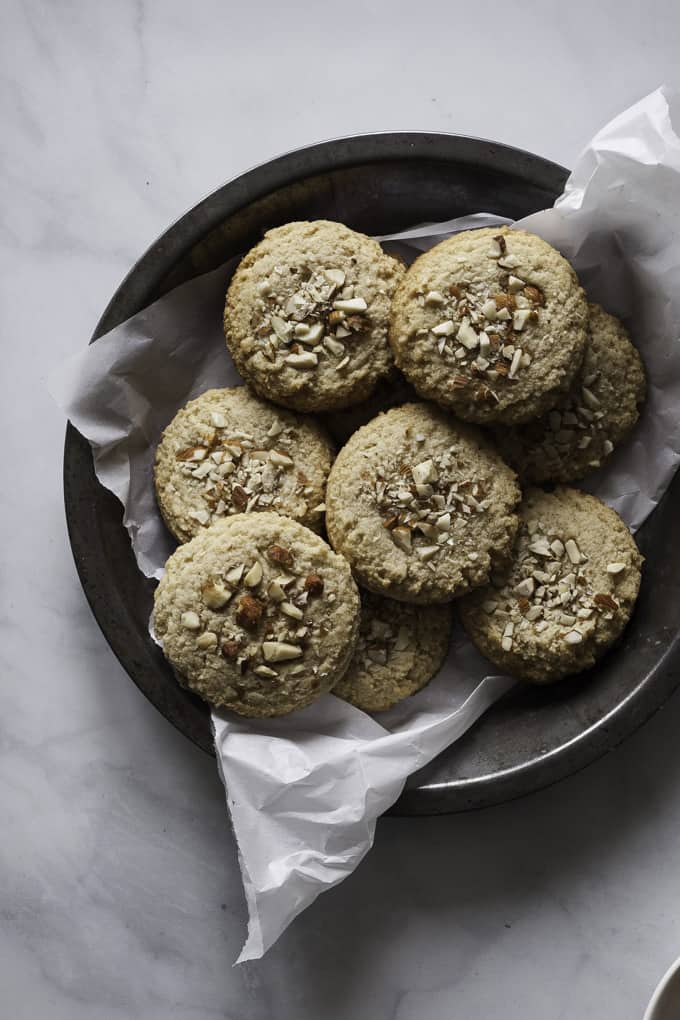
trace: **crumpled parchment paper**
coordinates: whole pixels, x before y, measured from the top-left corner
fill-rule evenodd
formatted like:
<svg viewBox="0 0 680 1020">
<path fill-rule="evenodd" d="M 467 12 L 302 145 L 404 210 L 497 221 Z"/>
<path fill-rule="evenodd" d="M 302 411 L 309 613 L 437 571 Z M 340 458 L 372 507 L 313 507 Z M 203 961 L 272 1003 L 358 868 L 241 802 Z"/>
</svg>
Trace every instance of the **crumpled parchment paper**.
<svg viewBox="0 0 680 1020">
<path fill-rule="evenodd" d="M 376 819 L 398 798 L 407 777 L 459 737 L 513 682 L 510 678 L 487 676 L 485 663 L 460 631 L 456 630 L 447 662 L 428 688 L 375 720 L 331 695 L 292 716 L 266 721 L 245 720 L 228 713 L 212 713 L 216 753 L 236 837 L 249 914 L 248 938 L 237 962 L 261 957 L 297 915 L 323 891 L 349 875 L 372 845 Z M 585 148 L 554 208 L 536 214 L 519 223 L 557 246 L 575 266 L 590 298 L 626 320 L 645 361 L 649 390 L 643 417 L 632 437 L 585 486 L 616 508 L 635 530 L 660 500 L 680 460 L 680 185 L 680 102 L 661 88 L 613 120 Z M 240 382 L 225 350 L 221 324 L 223 299 L 233 263 L 184 284 L 59 367 L 51 376 L 50 390 L 71 421 L 91 443 L 98 479 L 123 501 L 125 521 L 141 571 L 157 578 L 175 544 L 162 525 L 153 494 L 152 463 L 159 434 L 181 405 L 207 388 Z M 457 230 L 508 221 L 480 214 L 441 224 L 420 226 L 382 240 L 412 257 Z"/>
</svg>

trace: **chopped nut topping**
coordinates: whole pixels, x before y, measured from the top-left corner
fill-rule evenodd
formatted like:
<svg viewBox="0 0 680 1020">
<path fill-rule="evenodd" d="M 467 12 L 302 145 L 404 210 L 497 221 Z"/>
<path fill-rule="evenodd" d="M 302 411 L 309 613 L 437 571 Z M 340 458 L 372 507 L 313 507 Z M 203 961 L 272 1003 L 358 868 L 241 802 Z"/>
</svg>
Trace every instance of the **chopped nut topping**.
<svg viewBox="0 0 680 1020">
<path fill-rule="evenodd" d="M 259 665 L 254 668 L 253 672 L 257 675 L 261 677 L 268 678 L 274 678 L 278 677 L 278 673 L 269 667 L 265 665 Z"/>
<path fill-rule="evenodd" d="M 181 614 L 180 619 L 181 625 L 185 628 L 191 630 L 196 630 L 200 628 L 200 619 L 197 613 L 193 611 L 186 611 Z"/>
<path fill-rule="evenodd" d="M 411 472 L 414 480 L 417 484 L 436 482 L 438 479 L 438 473 L 432 459 L 428 459 L 413 467 Z"/>
<path fill-rule="evenodd" d="M 597 605 L 607 609 L 615 610 L 619 608 L 618 603 L 609 595 L 605 593 L 599 593 L 594 595 L 594 601 Z"/>
<path fill-rule="evenodd" d="M 581 392 L 581 396 L 585 407 L 591 410 L 597 409 L 600 405 L 600 401 L 590 389 L 582 385 Z"/>
<path fill-rule="evenodd" d="M 429 546 L 421 546 L 416 546 L 415 553 L 420 559 L 427 562 L 433 558 L 438 553 L 439 549 L 439 545 Z"/>
<path fill-rule="evenodd" d="M 219 609 L 225 606 L 232 597 L 233 593 L 230 589 L 226 588 L 221 582 L 213 580 L 204 585 L 201 592 L 204 603 L 211 609 Z"/>
<path fill-rule="evenodd" d="M 527 285 L 524 289 L 525 296 L 535 305 L 542 306 L 545 304 L 545 296 L 536 286 Z"/>
<path fill-rule="evenodd" d="M 576 543 L 573 539 L 566 539 L 568 540 L 564 543 L 566 552 L 569 559 L 572 564 L 577 565 L 581 562 L 581 555 L 578 547 Z"/>
<path fill-rule="evenodd" d="M 337 287 L 341 287 L 344 285 L 346 277 L 344 271 L 337 269 L 328 269 L 323 272 L 327 279 Z"/>
<path fill-rule="evenodd" d="M 293 566 L 294 558 L 292 552 L 284 547 L 274 544 L 267 549 L 267 556 L 270 561 L 285 568 L 289 568 Z"/>
<path fill-rule="evenodd" d="M 520 264 L 520 260 L 513 254 L 507 253 L 498 260 L 498 266 L 507 269 L 512 269 L 517 268 Z"/>
<path fill-rule="evenodd" d="M 309 368 L 318 366 L 318 357 L 316 353 L 312 352 L 305 352 L 301 353 L 291 353 L 284 358 L 284 362 L 294 368 Z"/>
<path fill-rule="evenodd" d="M 207 525 L 210 521 L 210 514 L 205 510 L 202 509 L 194 511 L 189 511 L 187 515 L 202 525 Z"/>
<path fill-rule="evenodd" d="M 194 446 L 184 450 L 176 454 L 176 459 L 180 461 L 201 461 L 207 456 L 207 448 Z"/>
<path fill-rule="evenodd" d="M 433 457 L 427 458 L 412 465 L 401 461 L 392 472 L 381 473 L 371 486 L 383 524 L 397 547 L 406 553 L 415 552 L 422 561 L 429 562 L 443 545 L 453 543 L 454 537 L 450 534 L 459 518 L 483 512 L 488 508 L 489 502 L 480 482 L 454 481 L 451 473 L 456 461 L 456 451 L 452 448 Z"/>
<path fill-rule="evenodd" d="M 256 560 L 244 577 L 243 582 L 247 587 L 256 587 L 261 582 L 263 574 L 262 566 L 258 560 Z"/>
<path fill-rule="evenodd" d="M 262 602 L 255 598 L 249 595 L 244 595 L 239 600 L 238 605 L 238 609 L 235 615 L 236 622 L 241 626 L 247 629 L 254 629 L 261 618 L 264 611 L 264 606 Z"/>
<path fill-rule="evenodd" d="M 235 484 L 232 490 L 232 504 L 240 511 L 245 510 L 248 502 L 248 495 L 244 488 L 241 485 Z"/>
<path fill-rule="evenodd" d="M 240 565 L 231 569 L 225 574 L 226 580 L 229 584 L 237 585 L 240 581 L 244 571 L 244 565 Z"/>
<path fill-rule="evenodd" d="M 626 564 L 621 562 L 612 562 L 607 565 L 607 572 L 613 575 L 617 575 L 621 573 L 626 570 Z"/>
<path fill-rule="evenodd" d="M 240 646 L 240 642 L 233 640 L 228 640 L 221 643 L 221 651 L 225 658 L 230 659 L 236 659 L 238 655 Z"/>
<path fill-rule="evenodd" d="M 318 596 L 322 594 L 324 590 L 324 582 L 321 576 L 317 574 L 309 574 L 304 583 L 304 590 L 308 592 L 311 596 Z"/>
<path fill-rule="evenodd" d="M 522 331 L 530 317 L 531 313 L 530 310 L 524 309 L 518 309 L 513 314 L 513 329 L 516 331 Z"/>
<path fill-rule="evenodd" d="M 286 597 L 285 592 L 280 583 L 276 581 L 272 581 L 269 587 L 268 592 L 270 599 L 275 602 L 283 602 Z"/>
<path fill-rule="evenodd" d="M 400 526 L 394 528 L 392 532 L 392 538 L 396 545 L 404 552 L 410 553 L 412 546 L 412 537 L 411 528 Z"/>
<path fill-rule="evenodd" d="M 433 309 L 440 320 L 430 327 L 430 333 L 440 355 L 447 360 L 451 359 L 469 372 L 470 377 L 457 372 L 451 389 L 462 389 L 471 376 L 488 376 L 489 380 L 504 379 L 515 381 L 521 369 L 527 369 L 532 363 L 530 352 L 521 350 L 516 356 L 512 339 L 514 334 L 524 331 L 530 323 L 538 319 L 539 311 L 545 304 L 545 297 L 541 290 L 512 272 L 507 277 L 501 276 L 500 285 L 508 289 L 491 291 L 481 284 L 461 284 L 450 288 L 446 298 L 440 289 L 420 295 L 419 301 L 424 307 Z M 493 254 L 501 268 L 513 269 L 520 264 L 519 259 L 507 251 L 505 236 L 498 235 L 503 242 L 503 251 L 497 238 L 492 242 Z M 479 401 L 498 401 L 498 395 L 489 385 L 476 390 L 473 395 Z M 441 297 L 442 301 L 428 300 L 433 293 Z"/>
<path fill-rule="evenodd" d="M 292 467 L 294 463 L 292 459 L 287 455 L 277 450 L 273 449 L 269 454 L 269 461 L 276 466 L 286 467 L 284 468 Z"/>
<path fill-rule="evenodd" d="M 509 275 L 508 282 L 508 291 L 511 293 L 516 293 L 524 289 L 525 285 L 523 280 L 511 274 Z"/>
<path fill-rule="evenodd" d="M 611 595 L 594 592 L 588 577 L 588 560 L 573 539 L 546 532 L 539 521 L 533 520 L 521 525 L 515 548 L 515 559 L 508 574 L 491 576 L 496 592 L 494 598 L 485 600 L 481 607 L 492 618 L 497 615 L 499 627 L 503 627 L 500 645 L 509 652 L 508 639 L 515 643 L 528 627 L 538 634 L 546 633 L 549 638 L 555 637 L 571 644 L 580 643 L 594 628 L 600 615 L 608 619 L 618 605 Z"/>
<path fill-rule="evenodd" d="M 363 298 L 358 297 L 354 298 L 337 300 L 333 302 L 333 310 L 342 311 L 348 313 L 358 313 L 365 312 L 368 307 L 366 302 Z"/>
<path fill-rule="evenodd" d="M 578 644 L 582 642 L 583 638 L 582 634 L 578 631 L 571 631 L 565 635 L 565 641 L 569 644 Z"/>
<path fill-rule="evenodd" d="M 300 646 L 282 642 L 264 641 L 262 644 L 262 651 L 266 662 L 282 662 L 301 657 L 304 652 Z"/>
<path fill-rule="evenodd" d="M 202 650 L 211 650 L 217 647 L 218 641 L 217 635 L 211 631 L 207 631 L 196 638 L 196 646 Z"/>
<path fill-rule="evenodd" d="M 285 601 L 281 603 L 280 609 L 282 613 L 288 617 L 294 619 L 299 620 L 303 619 L 303 612 L 298 607 L 291 603 Z"/>
</svg>

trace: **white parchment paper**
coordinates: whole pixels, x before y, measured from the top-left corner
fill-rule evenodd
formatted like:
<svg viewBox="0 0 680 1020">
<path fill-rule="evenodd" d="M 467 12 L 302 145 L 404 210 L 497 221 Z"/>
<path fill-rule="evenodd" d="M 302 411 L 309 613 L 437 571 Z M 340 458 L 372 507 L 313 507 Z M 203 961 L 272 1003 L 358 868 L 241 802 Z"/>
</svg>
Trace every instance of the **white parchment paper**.
<svg viewBox="0 0 680 1020">
<path fill-rule="evenodd" d="M 376 819 L 398 798 L 407 777 L 458 738 L 514 681 L 486 675 L 485 663 L 459 631 L 455 633 L 449 657 L 437 678 L 415 697 L 374 719 L 329 694 L 302 712 L 271 721 L 248 721 L 229 714 L 212 713 L 218 763 L 237 840 L 249 915 L 248 937 L 238 961 L 261 957 L 302 909 L 352 871 L 372 845 Z M 626 319 L 645 362 L 650 390 L 644 414 L 631 440 L 585 486 L 618 509 L 633 530 L 642 523 L 660 499 L 680 460 L 680 187 L 680 103 L 661 88 L 609 123 L 586 147 L 554 208 L 536 214 L 520 223 L 557 246 L 575 266 L 590 298 Z M 225 349 L 221 325 L 223 299 L 233 263 L 181 286 L 74 357 L 51 375 L 50 390 L 68 417 L 92 445 L 97 476 L 124 504 L 124 518 L 141 571 L 158 578 L 175 543 L 164 529 L 155 503 L 152 478 L 153 453 L 162 429 L 184 403 L 207 388 L 240 382 Z M 507 221 L 481 213 L 441 224 L 420 226 L 380 239 L 411 258 L 457 230 Z"/>
</svg>

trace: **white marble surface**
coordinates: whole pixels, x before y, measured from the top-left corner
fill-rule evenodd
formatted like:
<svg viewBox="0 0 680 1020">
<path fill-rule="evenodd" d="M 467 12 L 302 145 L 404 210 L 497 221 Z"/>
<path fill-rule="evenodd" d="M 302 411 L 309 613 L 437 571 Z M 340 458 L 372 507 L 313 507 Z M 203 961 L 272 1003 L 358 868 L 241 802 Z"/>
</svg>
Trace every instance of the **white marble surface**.
<svg viewBox="0 0 680 1020">
<path fill-rule="evenodd" d="M 338 5 L 124 0 L 3 0 L 0 49 L 2 128 L 0 262 L 3 461 L 0 632 L 0 1013 L 9 1020 L 242 1020 L 451 1020 L 555 1020 L 572 1017 L 638 1019 L 660 973 L 680 951 L 677 862 L 680 843 L 679 698 L 617 752 L 556 788 L 504 807 L 466 816 L 381 822 L 375 848 L 354 876 L 306 911 L 263 962 L 230 968 L 242 940 L 245 911 L 234 849 L 213 764 L 172 729 L 131 685 L 103 640 L 80 591 L 65 535 L 60 479 L 63 424 L 43 388 L 48 368 L 83 345 L 120 278 L 150 241 L 187 206 L 230 176 L 285 149 L 346 132 L 406 128 L 460 131 L 508 141 L 568 164 L 599 124 L 663 81 L 678 88 L 677 39 L 680 16 L 675 0 L 599 0 L 403 4 L 397 0 Z"/>
</svg>

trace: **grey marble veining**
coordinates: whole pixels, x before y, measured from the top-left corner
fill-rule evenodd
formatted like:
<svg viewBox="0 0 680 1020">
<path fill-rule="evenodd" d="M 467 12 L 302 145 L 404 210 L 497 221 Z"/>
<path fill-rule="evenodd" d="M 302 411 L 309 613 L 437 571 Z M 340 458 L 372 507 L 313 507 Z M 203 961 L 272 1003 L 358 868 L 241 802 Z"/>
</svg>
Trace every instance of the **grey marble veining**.
<svg viewBox="0 0 680 1020">
<path fill-rule="evenodd" d="M 491 137 L 534 150 L 568 165 L 584 142 L 606 119 L 662 82 L 679 87 L 676 46 L 680 15 L 673 0 L 588 3 L 526 0 L 514 3 L 346 3 L 341 10 L 325 5 L 127 0 L 105 5 L 79 0 L 4 0 L 0 42 L 2 132 L 0 254 L 2 496 L 0 562 L 0 983 L 2 1020 L 281 1020 L 528 1020 L 580 1017 L 637 1020 L 660 974 L 680 951 L 677 864 L 680 842 L 679 698 L 618 751 L 576 777 L 526 800 L 469 816 L 380 822 L 375 848 L 353 876 L 310 907 L 262 962 L 231 968 L 244 936 L 245 909 L 232 837 L 214 764 L 186 742 L 143 700 L 107 649 L 80 591 L 66 541 L 60 482 L 63 423 L 43 387 L 48 368 L 84 344 L 112 291 L 139 253 L 183 209 L 228 177 L 285 149 L 341 133 L 398 128 L 448 130 Z"/>
</svg>

